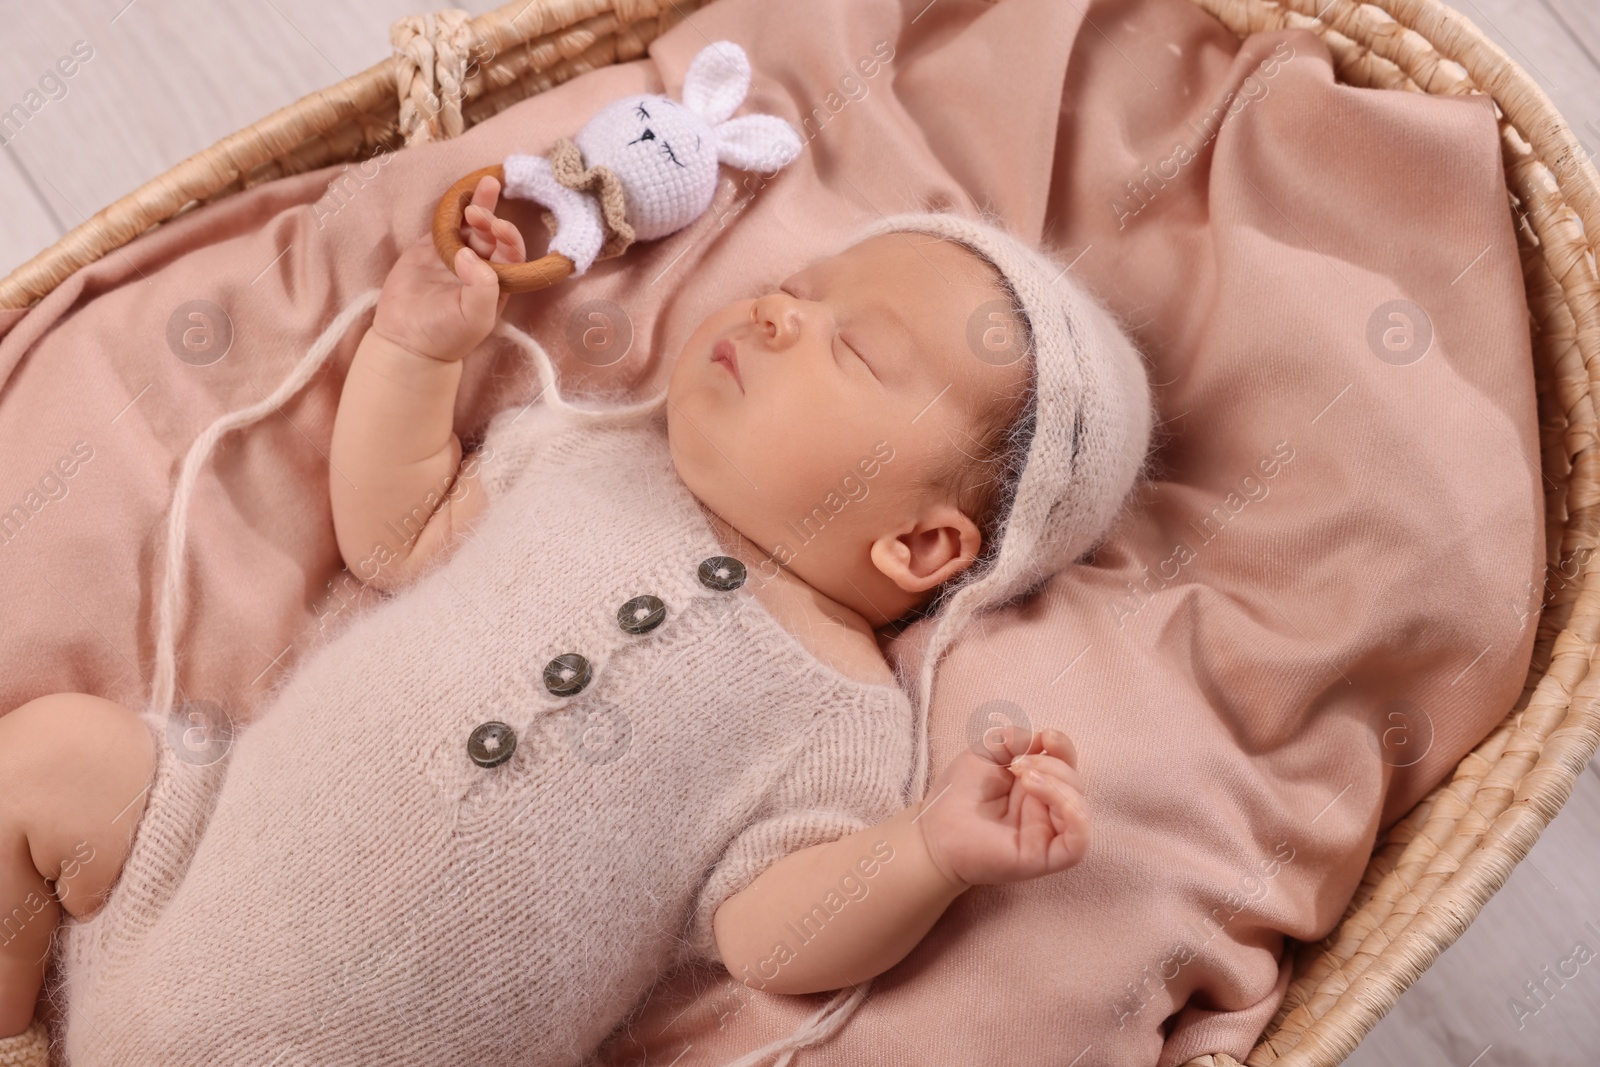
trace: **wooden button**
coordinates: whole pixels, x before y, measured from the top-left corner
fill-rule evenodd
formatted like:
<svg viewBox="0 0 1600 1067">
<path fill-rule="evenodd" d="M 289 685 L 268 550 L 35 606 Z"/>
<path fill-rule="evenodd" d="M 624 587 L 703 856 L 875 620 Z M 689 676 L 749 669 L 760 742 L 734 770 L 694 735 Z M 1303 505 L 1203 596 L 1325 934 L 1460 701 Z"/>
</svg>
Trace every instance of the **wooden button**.
<svg viewBox="0 0 1600 1067">
<path fill-rule="evenodd" d="M 580 691 L 587 686 L 592 676 L 589 661 L 579 653 L 567 653 L 556 657 L 547 663 L 543 673 L 544 683 L 549 691 L 558 696 L 570 696 Z"/>
<path fill-rule="evenodd" d="M 730 591 L 738 588 L 745 582 L 746 570 L 741 561 L 729 556 L 718 555 L 709 557 L 700 563 L 698 573 L 699 581 L 707 587 L 719 591 Z"/>
<path fill-rule="evenodd" d="M 516 736 L 514 731 L 506 722 L 488 721 L 473 729 L 467 743 L 468 756 L 479 766 L 489 768 L 503 764 L 511 758 L 516 748 Z"/>
<path fill-rule="evenodd" d="M 644 634 L 659 626 L 665 617 L 665 605 L 661 599 L 653 595 L 645 594 L 631 599 L 624 603 L 617 613 L 618 624 L 623 631 L 632 634 Z"/>
</svg>

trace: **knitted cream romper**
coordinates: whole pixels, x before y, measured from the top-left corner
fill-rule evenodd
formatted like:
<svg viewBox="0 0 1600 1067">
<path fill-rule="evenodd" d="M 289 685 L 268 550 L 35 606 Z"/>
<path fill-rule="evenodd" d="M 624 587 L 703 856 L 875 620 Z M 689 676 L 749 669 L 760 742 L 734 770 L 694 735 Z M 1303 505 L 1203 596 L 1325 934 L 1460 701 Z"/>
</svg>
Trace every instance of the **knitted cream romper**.
<svg viewBox="0 0 1600 1067">
<path fill-rule="evenodd" d="M 853 681 L 817 660 L 755 600 L 749 585 L 720 590 L 700 579 L 701 562 L 722 553 L 696 502 L 671 465 L 663 418 L 606 427 L 540 405 L 495 416 L 486 440 L 483 483 L 492 505 L 453 556 L 314 650 L 220 760 L 179 759 L 158 722 L 158 769 L 126 866 L 105 907 L 88 921 L 64 923 L 51 970 L 68 1067 L 333 1067 L 570 1064 L 597 1046 L 670 966 L 692 956 L 717 958 L 710 923 L 716 906 L 785 854 L 868 827 L 900 810 L 914 759 L 914 712 L 900 688 Z M 515 730 L 512 758 L 492 767 L 469 758 L 469 737 L 491 720 Z M 546 683 L 546 664 L 568 652 L 586 658 L 591 680 L 575 695 L 558 696 Z M 618 609 L 645 594 L 663 602 L 665 618 L 645 633 L 625 630 Z M 556 689 L 582 673 L 570 660 L 551 675 Z M 479 758 L 505 749 L 480 732 Z M 639 631 L 649 612 L 624 613 Z"/>
</svg>

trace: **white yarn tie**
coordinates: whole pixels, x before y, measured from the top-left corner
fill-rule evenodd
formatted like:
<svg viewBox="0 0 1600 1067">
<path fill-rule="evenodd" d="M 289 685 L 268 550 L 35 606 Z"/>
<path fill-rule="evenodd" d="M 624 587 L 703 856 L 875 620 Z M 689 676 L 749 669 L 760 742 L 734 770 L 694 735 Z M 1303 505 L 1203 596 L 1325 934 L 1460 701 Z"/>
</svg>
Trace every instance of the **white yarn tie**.
<svg viewBox="0 0 1600 1067">
<path fill-rule="evenodd" d="M 492 332 L 492 336 L 501 336 L 511 341 L 531 357 L 540 380 L 542 389 L 535 399 L 543 399 L 548 406 L 595 420 L 600 423 L 628 420 L 652 414 L 666 404 L 667 394 L 665 389 L 648 400 L 626 405 L 584 406 L 575 405 L 563 398 L 557 389 L 553 363 L 548 353 L 539 342 L 526 332 L 502 319 Z"/>
<path fill-rule="evenodd" d="M 354 320 L 376 304 L 381 290 L 373 289 L 362 293 L 333 320 L 294 370 L 273 393 L 255 405 L 221 416 L 194 441 L 186 456 L 173 496 L 169 517 L 165 566 L 159 602 L 155 668 L 151 689 L 151 707 L 163 720 L 171 710 L 176 681 L 174 642 L 175 621 L 184 604 L 183 564 L 187 537 L 188 513 L 199 471 L 219 439 L 233 428 L 248 425 L 280 407 L 310 379 Z"/>
<path fill-rule="evenodd" d="M 811 1016 L 787 1037 L 776 1040 L 724 1065 L 724 1067 L 759 1067 L 768 1057 L 778 1054 L 772 1067 L 790 1067 L 795 1052 L 825 1039 L 840 1030 L 864 1000 L 874 979 L 869 979 L 853 987 L 839 990 L 829 1002 Z"/>
<path fill-rule="evenodd" d="M 323 331 L 297 366 L 270 395 L 258 403 L 220 417 L 195 439 L 185 458 L 170 506 L 164 571 L 158 604 L 158 627 L 150 703 L 151 710 L 163 720 L 171 712 L 177 683 L 175 628 L 185 605 L 184 567 L 190 506 L 200 470 L 222 435 L 252 423 L 278 409 L 299 391 L 320 369 L 352 324 L 377 304 L 382 289 L 365 290 L 347 305 Z M 550 406 L 603 422 L 636 418 L 657 411 L 667 399 L 665 391 L 648 400 L 627 406 L 581 407 L 569 402 L 559 394 L 552 360 L 546 350 L 526 332 L 501 319 L 493 333 L 510 340 L 531 357 L 543 388 L 538 396 Z"/>
</svg>

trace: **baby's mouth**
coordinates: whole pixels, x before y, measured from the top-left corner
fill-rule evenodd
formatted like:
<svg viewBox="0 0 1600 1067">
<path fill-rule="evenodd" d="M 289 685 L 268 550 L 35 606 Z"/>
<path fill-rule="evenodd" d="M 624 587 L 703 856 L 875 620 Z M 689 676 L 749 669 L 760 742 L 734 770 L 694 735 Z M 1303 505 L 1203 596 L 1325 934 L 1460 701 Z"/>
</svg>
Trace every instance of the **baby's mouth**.
<svg viewBox="0 0 1600 1067">
<path fill-rule="evenodd" d="M 712 363 L 722 363 L 733 376 L 743 394 L 744 390 L 735 348 L 729 339 L 723 338 L 716 342 L 712 350 Z"/>
</svg>

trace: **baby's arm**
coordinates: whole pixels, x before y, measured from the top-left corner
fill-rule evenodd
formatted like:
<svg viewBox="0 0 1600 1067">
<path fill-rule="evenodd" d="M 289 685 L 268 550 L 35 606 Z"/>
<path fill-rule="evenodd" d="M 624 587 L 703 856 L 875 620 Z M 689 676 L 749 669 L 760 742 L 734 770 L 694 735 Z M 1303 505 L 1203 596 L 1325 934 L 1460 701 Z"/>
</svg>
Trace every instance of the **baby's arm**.
<svg viewBox="0 0 1600 1067">
<path fill-rule="evenodd" d="M 352 573 L 379 589 L 390 590 L 404 583 L 452 534 L 451 526 L 471 522 L 467 512 L 483 495 L 453 485 L 463 449 L 453 429 L 453 409 L 462 365 L 417 355 L 369 330 L 357 349 L 338 407 L 330 459 L 330 491 L 336 535 L 341 552 Z M 395 531 L 415 538 L 408 546 Z"/>
<path fill-rule="evenodd" d="M 842 988 L 875 977 L 903 959 L 935 923 L 948 905 L 971 885 L 1015 882 L 1063 870 L 1079 861 L 1088 846 L 1088 827 L 1071 741 L 1060 731 L 1044 730 L 1023 747 L 1010 727 L 987 745 L 998 759 L 963 751 L 931 785 L 926 798 L 869 829 L 786 856 L 721 905 L 712 920 L 718 950 L 729 972 L 752 987 L 775 993 L 801 994 Z M 845 897 L 840 882 L 848 875 L 866 890 L 857 897 Z M 831 894 L 836 911 L 823 903 Z"/>
<path fill-rule="evenodd" d="M 505 302 L 494 273 L 479 257 L 492 249 L 493 262 L 521 262 L 524 247 L 516 227 L 489 214 L 499 194 L 493 178 L 484 178 L 465 214 L 470 231 L 453 273 L 441 263 L 430 235 L 425 235 L 400 257 L 385 283 L 372 326 L 361 339 L 345 382 L 336 415 L 330 453 L 330 495 L 337 542 L 350 571 L 379 589 L 392 590 L 406 583 L 474 521 L 486 501 L 476 482 L 476 463 L 462 467 L 462 444 L 452 425 L 463 357 L 489 334 Z"/>
<path fill-rule="evenodd" d="M 730 975 L 767 992 L 797 994 L 836 989 L 874 977 L 904 958 L 967 886 L 950 880 L 932 860 L 916 819 L 921 805 L 913 805 L 869 829 L 794 853 L 771 866 L 745 889 L 718 907 L 713 923 L 719 952 Z M 835 915 L 821 903 L 829 893 L 840 895 L 840 880 L 851 873 L 867 892 L 858 899 L 848 899 Z M 818 908 L 823 928 L 805 945 L 798 944 L 796 928 L 811 936 L 817 924 L 805 922 Z M 792 958 L 773 952 L 779 941 L 793 951 Z"/>
</svg>

